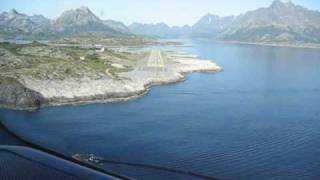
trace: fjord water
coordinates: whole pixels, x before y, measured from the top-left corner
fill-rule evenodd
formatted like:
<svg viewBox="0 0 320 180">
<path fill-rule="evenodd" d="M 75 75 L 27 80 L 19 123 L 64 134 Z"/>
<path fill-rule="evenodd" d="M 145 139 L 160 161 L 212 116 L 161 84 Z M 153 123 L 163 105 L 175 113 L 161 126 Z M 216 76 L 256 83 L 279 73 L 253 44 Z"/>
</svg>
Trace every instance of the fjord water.
<svg viewBox="0 0 320 180">
<path fill-rule="evenodd" d="M 149 164 L 186 170 L 206 175 L 224 179 L 316 179 L 320 177 L 320 76 L 320 49 L 304 49 L 216 43 L 204 41 L 187 41 L 193 46 L 180 49 L 191 53 L 198 54 L 202 58 L 212 60 L 224 68 L 223 72 L 212 74 L 195 73 L 189 76 L 187 81 L 177 84 L 154 87 L 147 96 L 127 102 L 78 106 L 70 106 L 45 108 L 35 112 L 21 112 L 5 110 L 0 110 L 0 117 L 8 128 L 27 140 L 42 146 L 70 155 L 77 153 L 87 154 L 92 153 L 110 160 Z M 139 170 L 128 168 L 131 173 Z M 154 178 L 162 178 L 154 174 Z"/>
</svg>

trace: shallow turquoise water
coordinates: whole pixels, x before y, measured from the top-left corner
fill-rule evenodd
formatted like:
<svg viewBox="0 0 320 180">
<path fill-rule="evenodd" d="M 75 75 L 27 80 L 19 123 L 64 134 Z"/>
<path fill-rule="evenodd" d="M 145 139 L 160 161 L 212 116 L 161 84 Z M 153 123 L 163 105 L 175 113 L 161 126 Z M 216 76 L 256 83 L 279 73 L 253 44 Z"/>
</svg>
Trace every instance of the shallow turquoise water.
<svg viewBox="0 0 320 180">
<path fill-rule="evenodd" d="M 99 104 L 83 106 L 50 107 L 31 113 L 0 110 L 0 117 L 11 130 L 30 141 L 70 155 L 77 153 L 92 153 L 108 159 L 130 162 L 145 163 L 187 170 L 206 175 L 225 179 L 317 179 L 320 175 L 320 111 L 319 107 L 320 97 L 320 50 L 312 49 L 281 48 L 246 45 L 222 44 L 203 41 L 187 41 L 194 46 L 182 49 L 199 55 L 203 58 L 211 60 L 223 67 L 225 71 L 215 74 L 204 74 L 198 73 L 188 76 L 187 82 L 153 88 L 148 95 L 140 99 L 122 103 Z M 146 170 L 129 169 L 130 175 L 147 177 Z M 111 167 L 106 165 L 108 168 L 123 172 L 126 167 Z M 152 178 L 162 179 L 166 176 L 156 175 L 154 171 Z"/>
</svg>

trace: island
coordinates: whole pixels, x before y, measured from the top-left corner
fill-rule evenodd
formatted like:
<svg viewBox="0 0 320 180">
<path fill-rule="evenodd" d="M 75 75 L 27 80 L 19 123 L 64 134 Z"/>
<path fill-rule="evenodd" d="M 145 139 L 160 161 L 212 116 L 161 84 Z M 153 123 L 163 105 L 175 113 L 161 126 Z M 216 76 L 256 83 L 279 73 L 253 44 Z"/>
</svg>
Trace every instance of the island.
<svg viewBox="0 0 320 180">
<path fill-rule="evenodd" d="M 222 68 L 210 61 L 200 59 L 195 55 L 182 52 L 168 51 L 161 51 L 154 48 L 148 48 L 152 45 L 160 45 L 154 40 L 142 40 L 138 38 L 115 38 L 101 39 L 95 42 L 90 42 L 71 38 L 52 42 L 41 43 L 36 41 L 22 44 L 5 42 L 0 44 L 0 106 L 2 107 L 20 110 L 32 110 L 48 106 L 76 104 L 101 103 L 117 101 L 124 101 L 140 97 L 146 94 L 153 85 L 158 85 L 178 82 L 185 80 L 186 74 L 194 72 L 220 72 Z"/>
</svg>

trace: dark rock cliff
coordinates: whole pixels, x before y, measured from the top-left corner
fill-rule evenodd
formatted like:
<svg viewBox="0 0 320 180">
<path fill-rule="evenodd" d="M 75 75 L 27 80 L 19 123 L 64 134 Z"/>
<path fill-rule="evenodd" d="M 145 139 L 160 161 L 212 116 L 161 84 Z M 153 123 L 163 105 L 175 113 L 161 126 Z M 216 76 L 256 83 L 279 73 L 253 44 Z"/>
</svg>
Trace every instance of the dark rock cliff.
<svg viewBox="0 0 320 180">
<path fill-rule="evenodd" d="M 0 77 L 0 106 L 12 108 L 17 109 L 33 109 L 40 108 L 46 101 L 44 97 L 39 93 L 32 90 L 26 87 L 20 82 L 17 79 L 9 77 Z"/>
</svg>

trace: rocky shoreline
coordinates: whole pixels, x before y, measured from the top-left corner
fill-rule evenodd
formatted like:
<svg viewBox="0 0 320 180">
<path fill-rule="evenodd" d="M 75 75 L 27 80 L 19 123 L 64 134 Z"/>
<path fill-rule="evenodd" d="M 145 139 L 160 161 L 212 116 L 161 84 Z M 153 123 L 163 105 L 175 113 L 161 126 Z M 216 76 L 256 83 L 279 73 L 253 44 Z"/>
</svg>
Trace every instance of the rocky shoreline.
<svg viewBox="0 0 320 180">
<path fill-rule="evenodd" d="M 104 75 L 96 79 L 87 77 L 77 78 L 72 78 L 61 80 L 43 80 L 26 77 L 15 78 L 11 77 L 0 77 L 0 106 L 6 108 L 18 110 L 33 110 L 44 107 L 50 106 L 73 105 L 111 102 L 120 101 L 126 101 L 141 97 L 147 94 L 152 86 L 179 82 L 185 80 L 187 74 L 194 72 L 216 72 L 221 71 L 221 68 L 212 62 L 198 59 L 193 55 L 185 55 L 170 54 L 168 57 L 169 61 L 164 68 L 155 67 L 155 68 L 148 69 L 148 67 L 138 67 L 131 71 L 118 74 L 118 79 L 111 78 L 106 75 Z"/>
</svg>

